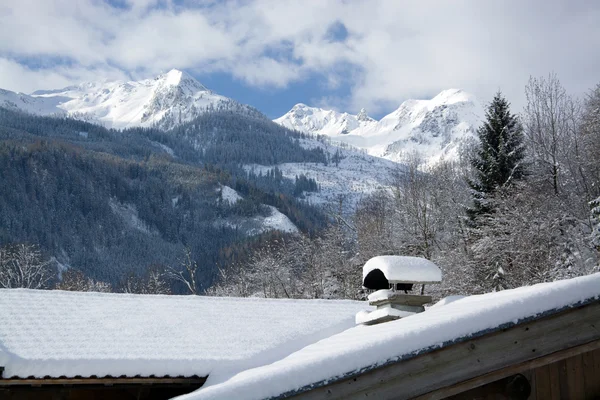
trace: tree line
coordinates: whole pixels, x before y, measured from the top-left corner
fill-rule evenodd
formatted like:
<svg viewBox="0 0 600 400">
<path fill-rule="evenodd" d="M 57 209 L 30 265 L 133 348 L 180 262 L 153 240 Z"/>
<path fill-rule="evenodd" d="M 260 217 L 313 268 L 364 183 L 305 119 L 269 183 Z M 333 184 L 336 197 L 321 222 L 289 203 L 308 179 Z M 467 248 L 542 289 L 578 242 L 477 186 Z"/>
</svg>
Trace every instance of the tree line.
<svg viewBox="0 0 600 400">
<path fill-rule="evenodd" d="M 390 182 L 389 187 L 362 200 L 354 212 L 347 214 L 343 196 L 323 211 L 313 211 L 293 196 L 294 192 L 315 189 L 313 182 L 300 176 L 294 181 L 285 181 L 276 168 L 265 175 L 255 175 L 234 162 L 236 156 L 253 163 L 295 160 L 286 150 L 278 155 L 244 155 L 239 143 L 223 147 L 222 157 L 215 150 L 205 159 L 219 162 L 198 161 L 207 154 L 200 139 L 194 142 L 195 132 L 202 132 L 207 142 L 221 143 L 226 128 L 208 116 L 184 126 L 166 136 L 152 129 L 139 131 L 146 144 L 119 133 L 89 127 L 94 151 L 72 148 L 66 157 L 45 142 L 34 141 L 31 126 L 23 132 L 17 123 L 0 130 L 5 140 L 0 152 L 5 160 L 2 170 L 12 171 L 14 190 L 3 196 L 0 237 L 5 244 L 15 239 L 14 230 L 30 231 L 36 221 L 51 218 L 33 206 L 20 211 L 14 205 L 46 204 L 42 209 L 54 211 L 59 204 L 69 204 L 81 228 L 95 225 L 85 218 L 100 210 L 120 220 L 109 224 L 113 228 L 85 236 L 70 225 L 55 224 L 53 229 L 69 231 L 67 236 L 81 241 L 66 248 L 89 252 L 104 240 L 126 244 L 127 251 L 138 246 L 140 256 L 150 248 L 134 244 L 136 235 L 156 235 L 164 240 L 164 248 L 148 241 L 153 251 L 159 248 L 175 265 L 148 259 L 140 270 L 122 273 L 119 279 L 108 282 L 103 276 L 71 268 L 54 285 L 81 290 L 106 290 L 151 293 L 171 292 L 222 295 L 307 298 L 364 298 L 361 288 L 361 267 L 370 257 L 389 254 L 413 255 L 428 258 L 444 269 L 443 283 L 428 290 L 435 296 L 481 293 L 597 272 L 600 240 L 600 85 L 591 90 L 583 100 L 570 96 L 553 73 L 547 77 L 531 78 L 525 89 L 527 104 L 520 114 L 514 113 L 502 93 L 498 93 L 487 106 L 485 119 L 477 131 L 477 139 L 463 147 L 460 161 L 428 164 L 417 154 L 408 154 Z M 303 229 L 299 235 L 270 234 L 255 238 L 232 239 L 232 232 L 221 235 L 211 222 L 212 216 L 261 213 L 260 204 L 275 205 Z M 207 196 L 217 196 L 216 182 L 229 185 L 251 201 L 229 206 Z M 179 140 L 193 144 L 189 159 L 160 156 L 152 142 L 179 149 Z M 123 223 L 122 215 L 140 217 L 130 242 L 117 234 Z M 106 188 L 115 202 L 96 203 L 98 189 L 86 183 L 85 173 Z M 54 121 L 66 148 L 82 138 Z M 58 239 L 40 228 L 33 241 L 46 244 Z M 14 269 L 17 251 L 5 248 L 2 261 Z M 193 240 L 199 230 L 220 243 L 205 245 Z M 63 168 L 65 172 L 66 190 L 52 187 Z M 241 136 L 250 131 L 248 121 L 235 120 Z M 306 156 L 306 161 L 332 162 L 314 152 Z M 284 131 L 293 146 L 301 138 L 291 131 Z M 89 157 L 103 159 L 102 163 L 81 162 Z M 183 211 L 164 213 L 175 204 Z M 36 265 L 47 265 L 38 252 Z M 210 279 L 204 279 L 209 259 Z M 54 287 L 48 279 L 39 287 Z M 122 255 L 117 246 L 108 253 Z M 11 218 L 10 206 L 20 217 Z M 103 238 L 86 244 L 89 237 Z M 123 144 L 129 141 L 136 142 L 129 148 Z M 206 178 L 197 179 L 199 169 Z"/>
<path fill-rule="evenodd" d="M 519 115 L 513 112 L 507 99 L 499 91 L 487 106 L 485 119 L 477 131 L 477 139 L 463 147 L 460 160 L 429 165 L 417 154 L 408 154 L 404 161 L 406 168 L 397 170 L 390 185 L 391 189 L 376 193 L 362 201 L 353 215 L 346 215 L 332 206 L 329 226 L 317 236 L 300 235 L 267 243 L 253 252 L 249 258 L 220 271 L 220 279 L 210 292 L 220 295 L 280 297 L 364 298 L 361 288 L 361 267 L 372 256 L 393 254 L 419 256 L 432 260 L 444 269 L 444 283 L 429 289 L 437 297 L 452 294 L 474 294 L 588 274 L 599 270 L 600 220 L 600 85 L 589 91 L 584 99 L 578 99 L 568 94 L 554 73 L 547 77 L 531 78 L 525 89 L 527 105 Z"/>
</svg>

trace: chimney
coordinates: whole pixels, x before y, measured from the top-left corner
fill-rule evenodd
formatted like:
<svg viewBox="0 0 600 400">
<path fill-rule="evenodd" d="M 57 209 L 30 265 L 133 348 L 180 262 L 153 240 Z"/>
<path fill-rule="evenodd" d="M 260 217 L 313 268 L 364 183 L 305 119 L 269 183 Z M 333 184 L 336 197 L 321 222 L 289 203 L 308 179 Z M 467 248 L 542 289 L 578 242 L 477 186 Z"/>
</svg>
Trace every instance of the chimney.
<svg viewBox="0 0 600 400">
<path fill-rule="evenodd" d="M 377 290 L 368 296 L 369 304 L 377 309 L 371 312 L 361 311 L 356 316 L 356 324 L 371 325 L 399 319 L 424 311 L 423 305 L 432 301 L 432 297 L 423 295 L 425 284 L 441 283 L 441 270 L 432 262 L 424 258 L 401 256 L 380 256 L 369 259 L 363 268 L 363 288 L 370 290 Z M 415 285 L 419 293 L 414 295 L 412 292 Z"/>
</svg>

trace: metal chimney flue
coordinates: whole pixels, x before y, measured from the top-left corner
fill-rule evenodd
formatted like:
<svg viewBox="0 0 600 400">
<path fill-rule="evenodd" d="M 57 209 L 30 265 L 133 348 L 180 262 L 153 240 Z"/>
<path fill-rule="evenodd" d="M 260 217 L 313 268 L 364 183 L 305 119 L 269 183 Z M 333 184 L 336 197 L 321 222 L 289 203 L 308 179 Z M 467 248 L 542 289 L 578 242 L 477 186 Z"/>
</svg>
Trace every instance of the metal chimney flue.
<svg viewBox="0 0 600 400">
<path fill-rule="evenodd" d="M 363 311 L 356 315 L 356 324 L 372 325 L 402 318 L 424 311 L 424 304 L 431 302 L 432 297 L 424 295 L 424 288 L 426 284 L 435 284 L 441 282 L 441 270 L 432 262 L 424 258 L 403 256 L 380 256 L 369 259 L 363 268 L 363 288 L 375 291 L 368 296 L 369 304 L 377 308 L 370 312 Z M 415 285 L 420 294 L 412 293 Z"/>
</svg>

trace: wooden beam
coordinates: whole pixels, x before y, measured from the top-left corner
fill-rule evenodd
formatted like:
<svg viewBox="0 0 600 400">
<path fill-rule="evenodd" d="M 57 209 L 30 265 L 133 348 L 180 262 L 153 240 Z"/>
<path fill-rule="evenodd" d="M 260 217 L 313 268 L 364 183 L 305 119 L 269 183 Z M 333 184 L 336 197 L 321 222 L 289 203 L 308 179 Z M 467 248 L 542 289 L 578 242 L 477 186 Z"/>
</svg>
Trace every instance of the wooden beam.
<svg viewBox="0 0 600 400">
<path fill-rule="evenodd" d="M 455 385 L 440 389 L 415 398 L 414 400 L 437 399 L 441 399 L 458 394 L 477 387 L 520 373 L 521 373 L 551 364 L 555 362 L 596 350 L 600 348 L 600 340 L 597 340 L 578 346 L 549 354 L 549 355 L 541 357 L 511 366 L 461 382 Z"/>
<path fill-rule="evenodd" d="M 198 384 L 202 385 L 206 381 L 207 377 L 153 377 L 126 377 L 122 378 L 116 377 L 108 378 L 45 378 L 35 379 L 23 378 L 0 379 L 0 387 L 7 386 L 46 386 L 99 385 L 107 386 L 120 385 L 185 385 Z"/>
<path fill-rule="evenodd" d="M 545 317 L 491 333 L 419 355 L 413 358 L 397 362 L 321 386 L 314 389 L 291 396 L 300 399 L 348 399 L 369 397 L 379 399 L 408 399 L 429 394 L 431 399 L 436 399 L 435 392 L 484 375 L 572 348 L 587 344 L 595 346 L 592 342 L 600 341 L 600 301 L 583 306 L 570 309 Z"/>
</svg>

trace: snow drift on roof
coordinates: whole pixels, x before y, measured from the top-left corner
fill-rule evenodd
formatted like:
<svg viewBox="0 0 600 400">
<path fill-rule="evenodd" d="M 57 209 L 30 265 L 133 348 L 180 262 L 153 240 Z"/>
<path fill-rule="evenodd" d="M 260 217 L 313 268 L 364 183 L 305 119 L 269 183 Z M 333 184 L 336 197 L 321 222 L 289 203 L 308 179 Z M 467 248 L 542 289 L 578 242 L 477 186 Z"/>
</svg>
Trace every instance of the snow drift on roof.
<svg viewBox="0 0 600 400">
<path fill-rule="evenodd" d="M 369 259 L 365 264 L 363 268 L 363 281 L 371 271 L 378 269 L 383 273 L 388 281 L 392 282 L 415 283 L 436 283 L 441 282 L 441 270 L 432 262 L 423 258 L 404 256 L 380 256 Z"/>
<path fill-rule="evenodd" d="M 0 295 L 0 366 L 5 368 L 3 377 L 114 376 L 195 376 L 210 375 L 209 382 L 217 382 L 221 374 L 230 375 L 241 370 L 277 360 L 309 344 L 353 326 L 355 313 L 367 306 L 364 302 L 321 300 L 285 300 L 246 298 L 223 298 L 192 296 L 164 296 L 1 289 Z"/>
<path fill-rule="evenodd" d="M 544 313 L 570 306 L 581 302 L 600 297 L 600 272 L 588 276 L 464 298 L 399 320 L 370 326 L 358 326 L 308 346 L 277 362 L 258 368 L 241 372 L 222 384 L 206 387 L 181 398 L 190 400 L 227 399 L 261 399 L 292 392 L 307 386 L 334 380 L 360 370 L 374 367 L 464 338 Z"/>
</svg>

